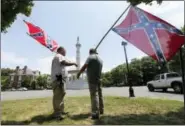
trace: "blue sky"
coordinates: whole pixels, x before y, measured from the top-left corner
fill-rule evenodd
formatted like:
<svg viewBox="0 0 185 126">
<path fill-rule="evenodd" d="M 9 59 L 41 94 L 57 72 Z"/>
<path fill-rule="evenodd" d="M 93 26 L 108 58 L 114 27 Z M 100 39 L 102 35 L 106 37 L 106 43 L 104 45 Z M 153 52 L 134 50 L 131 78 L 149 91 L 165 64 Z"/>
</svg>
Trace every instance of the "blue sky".
<svg viewBox="0 0 185 126">
<path fill-rule="evenodd" d="M 43 73 L 50 73 L 51 63 L 52 58 L 54 54 L 44 47 L 40 45 L 33 39 L 26 34 L 27 30 L 26 26 L 22 20 L 24 19 L 33 23 L 34 24 L 39 26 L 43 29 L 60 45 L 65 47 L 67 51 L 67 58 L 75 62 L 76 51 L 76 47 L 75 47 L 77 36 L 81 37 L 80 38 L 80 43 L 82 44 L 81 51 L 81 64 L 83 64 L 87 57 L 89 48 L 96 46 L 99 41 L 118 17 L 128 5 L 128 3 L 123 1 L 68 1 L 64 2 L 60 1 L 35 1 L 35 4 L 33 8 L 32 13 L 30 17 L 26 17 L 22 15 L 18 15 L 16 20 L 8 30 L 8 33 L 4 34 L 1 34 L 1 67 L 7 67 L 14 68 L 18 65 L 22 68 L 25 64 L 31 69 L 35 70 L 39 70 Z M 123 39 L 112 31 L 111 31 L 105 39 L 98 49 L 99 55 L 103 59 L 104 63 L 103 71 L 107 71 L 120 64 L 125 62 L 123 47 L 121 46 L 121 42 Z M 165 1 L 161 6 L 157 5 L 155 1 L 152 6 L 142 4 L 137 6 L 167 21 L 178 28 L 182 27 L 184 24 L 184 1 Z M 145 54 L 130 44 L 127 47 L 128 56 L 129 60 L 136 58 L 140 58 L 145 55 Z M 118 23 L 119 24 L 123 20 L 126 15 L 126 13 L 122 18 Z M 74 69 L 73 67 L 68 69 Z"/>
</svg>

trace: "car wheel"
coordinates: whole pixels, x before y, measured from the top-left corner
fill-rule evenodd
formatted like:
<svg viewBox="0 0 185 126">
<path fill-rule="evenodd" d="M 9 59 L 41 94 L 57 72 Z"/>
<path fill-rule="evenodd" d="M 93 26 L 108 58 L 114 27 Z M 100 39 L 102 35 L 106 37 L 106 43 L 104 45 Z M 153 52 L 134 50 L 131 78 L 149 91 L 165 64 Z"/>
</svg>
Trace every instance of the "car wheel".
<svg viewBox="0 0 185 126">
<path fill-rule="evenodd" d="M 173 83 L 172 88 L 174 89 L 175 93 L 182 93 L 183 91 L 181 83 Z"/>
<path fill-rule="evenodd" d="M 154 87 L 150 84 L 148 86 L 148 90 L 152 92 L 154 91 Z"/>
<path fill-rule="evenodd" d="M 167 88 L 163 88 L 163 92 L 167 92 Z"/>
</svg>

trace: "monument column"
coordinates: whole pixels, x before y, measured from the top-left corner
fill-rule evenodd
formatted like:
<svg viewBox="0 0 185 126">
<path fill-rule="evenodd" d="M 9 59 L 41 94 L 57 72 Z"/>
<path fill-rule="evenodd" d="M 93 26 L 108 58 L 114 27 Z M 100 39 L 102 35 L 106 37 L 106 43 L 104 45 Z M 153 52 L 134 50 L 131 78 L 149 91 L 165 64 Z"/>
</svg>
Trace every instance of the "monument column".
<svg viewBox="0 0 185 126">
<path fill-rule="evenodd" d="M 77 37 L 76 50 L 76 58 L 77 66 L 78 64 L 77 70 L 80 70 L 80 66 L 81 68 L 80 63 L 80 50 L 81 44 L 79 42 L 79 37 Z"/>
</svg>

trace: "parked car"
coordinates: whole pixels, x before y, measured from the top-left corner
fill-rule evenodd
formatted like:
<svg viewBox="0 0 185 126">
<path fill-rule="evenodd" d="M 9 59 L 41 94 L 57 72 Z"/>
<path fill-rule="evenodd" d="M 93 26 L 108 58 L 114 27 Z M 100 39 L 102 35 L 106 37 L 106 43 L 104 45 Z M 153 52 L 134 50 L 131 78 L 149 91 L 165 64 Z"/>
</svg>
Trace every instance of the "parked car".
<svg viewBox="0 0 185 126">
<path fill-rule="evenodd" d="M 9 89 L 12 91 L 16 91 L 16 89 L 14 88 Z"/>
<path fill-rule="evenodd" d="M 163 91 L 167 91 L 168 88 L 173 88 L 176 93 L 183 93 L 183 87 L 182 78 L 178 73 L 172 72 L 171 73 L 167 73 L 161 74 L 155 76 L 154 80 L 147 82 L 147 86 L 149 91 L 154 91 L 156 89 L 163 89 Z"/>
<path fill-rule="evenodd" d="M 22 88 L 19 88 L 16 90 L 21 91 L 27 91 L 28 89 L 24 87 L 20 87 Z"/>
</svg>

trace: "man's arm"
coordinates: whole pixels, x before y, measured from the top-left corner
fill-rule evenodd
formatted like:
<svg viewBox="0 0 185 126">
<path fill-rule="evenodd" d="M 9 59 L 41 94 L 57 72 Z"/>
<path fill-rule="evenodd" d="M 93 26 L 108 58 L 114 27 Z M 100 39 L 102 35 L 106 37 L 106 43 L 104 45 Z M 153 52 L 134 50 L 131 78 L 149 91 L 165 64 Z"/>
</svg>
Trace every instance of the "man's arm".
<svg viewBox="0 0 185 126">
<path fill-rule="evenodd" d="M 88 65 L 89 64 L 84 64 L 82 68 L 81 68 L 79 73 L 77 75 L 78 80 L 79 78 L 82 72 L 83 73 L 84 72 Z"/>
<path fill-rule="evenodd" d="M 69 66 L 75 65 L 77 68 L 77 64 L 75 63 L 68 62 L 64 60 L 61 62 L 62 65 Z"/>
<path fill-rule="evenodd" d="M 66 58 L 61 55 L 60 54 L 59 61 L 60 63 L 65 66 L 70 66 L 75 65 L 77 68 L 77 64 L 76 63 L 67 61 Z"/>
<path fill-rule="evenodd" d="M 78 80 L 79 78 L 82 72 L 83 73 L 84 72 L 88 65 L 90 60 L 90 57 L 88 57 L 85 63 L 82 68 L 81 68 L 79 73 L 77 75 Z"/>
</svg>

